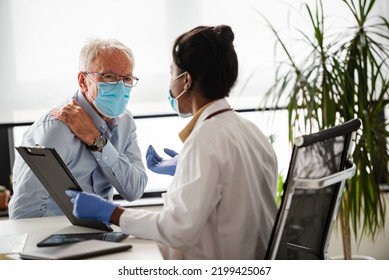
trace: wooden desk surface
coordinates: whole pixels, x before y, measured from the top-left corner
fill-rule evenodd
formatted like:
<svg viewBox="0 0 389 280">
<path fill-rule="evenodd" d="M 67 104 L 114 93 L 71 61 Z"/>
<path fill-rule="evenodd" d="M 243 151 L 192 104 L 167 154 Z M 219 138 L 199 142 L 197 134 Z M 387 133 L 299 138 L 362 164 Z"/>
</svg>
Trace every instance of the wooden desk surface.
<svg viewBox="0 0 389 280">
<path fill-rule="evenodd" d="M 75 233 L 98 232 L 97 230 L 72 225 L 65 216 L 58 216 L 54 217 L 47 217 L 26 219 L 14 220 L 4 220 L 0 221 L 0 243 L 2 236 L 21 234 L 28 234 L 24 249 L 25 251 L 39 248 L 35 245 L 40 241 L 52 234 L 57 233 Z M 119 260 L 159 260 L 163 259 L 157 245 L 154 241 L 139 239 L 131 236 L 121 242 L 132 243 L 132 249 L 122 252 L 95 257 L 91 259 Z M 7 257 L 15 259 L 20 259 L 18 254 L 7 255 Z M 120 228 L 116 226 L 112 226 L 115 231 L 120 231 Z"/>
</svg>

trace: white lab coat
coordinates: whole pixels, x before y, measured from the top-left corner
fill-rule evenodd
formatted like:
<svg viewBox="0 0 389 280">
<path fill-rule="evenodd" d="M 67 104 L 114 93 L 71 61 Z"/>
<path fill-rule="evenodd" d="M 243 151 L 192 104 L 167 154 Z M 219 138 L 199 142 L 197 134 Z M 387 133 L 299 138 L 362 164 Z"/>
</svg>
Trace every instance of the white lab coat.
<svg viewBox="0 0 389 280">
<path fill-rule="evenodd" d="M 133 209 L 125 211 L 120 219 L 121 230 L 137 237 L 155 240 L 182 253 L 183 259 L 263 259 L 277 210 L 275 200 L 277 181 L 277 159 L 269 141 L 254 124 L 232 111 L 225 112 L 206 120 L 207 116 L 221 109 L 230 107 L 224 98 L 213 103 L 202 112 L 182 149 L 174 178 L 164 197 L 164 208 L 157 212 Z"/>
</svg>

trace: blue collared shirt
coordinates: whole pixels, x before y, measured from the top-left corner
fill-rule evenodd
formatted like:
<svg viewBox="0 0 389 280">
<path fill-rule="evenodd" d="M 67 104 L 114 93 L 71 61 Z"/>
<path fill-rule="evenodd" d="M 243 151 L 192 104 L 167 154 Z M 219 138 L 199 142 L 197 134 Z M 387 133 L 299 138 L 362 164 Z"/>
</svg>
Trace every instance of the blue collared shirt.
<svg viewBox="0 0 389 280">
<path fill-rule="evenodd" d="M 83 142 L 73 134 L 67 125 L 51 116 L 51 111 L 47 113 L 30 127 L 23 136 L 22 146 L 33 146 L 38 145 L 55 148 L 78 182 L 83 191 L 96 194 L 107 199 L 113 199 L 113 187 L 125 199 L 129 201 L 135 200 L 141 197 L 147 183 L 147 178 L 139 147 L 137 143 L 136 126 L 133 118 L 130 112 L 126 110 L 123 114 L 116 118 L 112 119 L 107 123 L 99 116 L 79 90 L 73 97 L 93 119 L 95 125 L 108 141 L 102 152 L 89 150 Z M 59 215 L 63 214 L 57 205 L 21 157 L 17 153 L 13 170 L 13 186 L 14 194 L 9 205 L 9 215 L 10 219 Z"/>
</svg>

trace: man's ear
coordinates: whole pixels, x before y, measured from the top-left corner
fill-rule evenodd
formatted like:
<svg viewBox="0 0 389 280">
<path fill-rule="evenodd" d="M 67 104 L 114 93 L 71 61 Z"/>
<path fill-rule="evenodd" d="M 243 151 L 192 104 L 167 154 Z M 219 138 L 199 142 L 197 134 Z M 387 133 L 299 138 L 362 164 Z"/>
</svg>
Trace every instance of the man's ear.
<svg viewBox="0 0 389 280">
<path fill-rule="evenodd" d="M 78 81 L 81 92 L 83 92 L 84 93 L 88 91 L 88 87 L 86 83 L 86 78 L 87 78 L 85 73 L 80 71 L 78 74 Z"/>
</svg>

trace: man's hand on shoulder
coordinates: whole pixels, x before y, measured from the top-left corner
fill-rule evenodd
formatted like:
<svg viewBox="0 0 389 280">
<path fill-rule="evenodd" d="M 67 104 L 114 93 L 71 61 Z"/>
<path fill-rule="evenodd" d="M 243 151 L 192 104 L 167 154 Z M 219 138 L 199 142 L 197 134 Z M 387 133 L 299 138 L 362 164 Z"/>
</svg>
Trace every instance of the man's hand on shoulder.
<svg viewBox="0 0 389 280">
<path fill-rule="evenodd" d="M 97 128 L 96 128 L 92 119 L 86 111 L 74 100 L 72 100 L 71 103 L 59 108 L 54 109 L 51 113 L 54 118 L 59 120 L 65 123 L 70 129 L 73 133 L 77 137 L 87 145 L 89 146 L 93 144 L 95 140 L 100 134 Z"/>
</svg>

